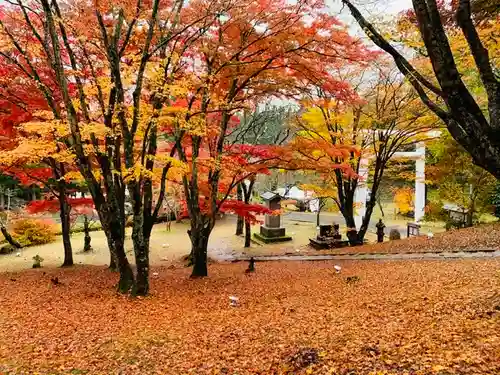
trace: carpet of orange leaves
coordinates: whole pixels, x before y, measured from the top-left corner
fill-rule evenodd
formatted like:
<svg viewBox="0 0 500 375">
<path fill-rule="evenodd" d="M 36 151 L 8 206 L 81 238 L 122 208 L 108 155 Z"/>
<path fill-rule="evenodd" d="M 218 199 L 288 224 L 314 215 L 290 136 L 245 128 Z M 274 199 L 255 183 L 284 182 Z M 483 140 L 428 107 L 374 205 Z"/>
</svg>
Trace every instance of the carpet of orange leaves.
<svg viewBox="0 0 500 375">
<path fill-rule="evenodd" d="M 302 253 L 313 254 L 349 254 L 378 253 L 382 254 L 409 253 L 425 253 L 454 252 L 469 251 L 500 250 L 500 223 L 492 223 L 464 229 L 450 231 L 434 234 L 432 238 L 428 238 L 427 233 L 421 233 L 421 236 L 389 241 L 386 235 L 385 243 L 378 243 L 361 246 L 349 247 L 338 249 L 317 251 L 309 247 L 305 248 Z"/>
<path fill-rule="evenodd" d="M 136 299 L 116 294 L 113 287 L 117 276 L 104 268 L 86 266 L 72 269 L 42 269 L 0 275 L 0 374 L 339 374 L 500 374 L 500 311 L 496 310 L 500 286 L 499 259 L 484 260 L 436 261 L 341 261 L 342 274 L 333 273 L 333 262 L 265 262 L 256 264 L 256 274 L 245 274 L 246 263 L 212 265 L 208 279 L 189 280 L 189 269 L 153 268 L 151 297 Z M 230 307 L 228 298 L 233 295 L 239 297 L 239 307 Z M 53 286 L 49 279 L 57 275 L 63 285 Z"/>
</svg>

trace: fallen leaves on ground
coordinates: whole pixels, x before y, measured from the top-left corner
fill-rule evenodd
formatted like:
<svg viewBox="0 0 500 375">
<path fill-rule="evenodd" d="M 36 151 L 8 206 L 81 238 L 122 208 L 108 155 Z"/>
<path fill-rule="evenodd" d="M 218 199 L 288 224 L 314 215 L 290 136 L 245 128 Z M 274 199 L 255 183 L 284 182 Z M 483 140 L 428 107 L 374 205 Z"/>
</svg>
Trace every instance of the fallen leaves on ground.
<svg viewBox="0 0 500 375">
<path fill-rule="evenodd" d="M 246 263 L 211 265 L 209 279 L 189 280 L 189 269 L 154 268 L 150 297 L 134 299 L 116 294 L 113 286 L 118 276 L 103 268 L 87 266 L 70 269 L 31 270 L 19 273 L 0 274 L 0 373 L 13 374 L 362 374 L 500 374 L 500 312 L 496 310 L 500 285 L 499 260 L 431 261 L 257 262 L 255 274 L 245 274 Z M 230 307 L 229 296 L 238 296 L 238 307 Z M 342 265 L 342 273 L 335 274 L 333 264 Z M 356 275 L 358 282 L 348 284 L 346 280 Z M 50 280 L 56 277 L 63 284 L 55 286 Z"/>
<path fill-rule="evenodd" d="M 421 233 L 420 236 L 391 241 L 385 238 L 385 242 L 345 248 L 326 250 L 315 250 L 309 246 L 302 247 L 300 252 L 294 252 L 290 250 L 285 250 L 280 253 L 276 252 L 268 255 L 278 255 L 298 253 L 304 255 L 333 254 L 341 255 L 344 254 L 390 254 L 423 253 L 460 252 L 464 251 L 469 252 L 500 250 L 500 223 L 494 223 L 492 224 L 485 224 L 471 228 L 451 230 L 446 232 L 434 234 L 433 237 L 428 237 L 426 233 Z"/>
<path fill-rule="evenodd" d="M 455 230 L 434 234 L 433 237 L 428 237 L 426 233 L 421 233 L 421 236 L 399 240 L 389 241 L 386 237 L 386 242 L 382 243 L 344 249 L 341 249 L 342 252 L 351 253 L 408 253 L 431 252 L 449 252 L 472 251 L 495 250 L 500 250 L 500 223 L 486 224 L 470 228 Z"/>
</svg>

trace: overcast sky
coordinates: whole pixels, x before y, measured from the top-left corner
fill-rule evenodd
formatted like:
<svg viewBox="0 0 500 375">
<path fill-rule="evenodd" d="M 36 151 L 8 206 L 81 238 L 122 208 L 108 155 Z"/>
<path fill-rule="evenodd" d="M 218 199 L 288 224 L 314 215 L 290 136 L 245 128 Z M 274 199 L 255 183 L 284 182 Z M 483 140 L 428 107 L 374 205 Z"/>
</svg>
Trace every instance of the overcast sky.
<svg viewBox="0 0 500 375">
<path fill-rule="evenodd" d="M 373 14 L 396 14 L 401 11 L 408 9 L 412 7 L 412 1 L 410 0 L 353 0 L 353 3 L 358 6 L 361 11 L 367 12 Z M 337 12 L 341 9 L 341 0 L 326 0 L 327 5 Z M 343 13 L 348 13 L 345 9 Z"/>
<path fill-rule="evenodd" d="M 354 3 L 365 17 L 369 19 L 372 17 L 391 16 L 397 15 L 400 12 L 412 8 L 412 0 L 353 0 Z M 361 30 L 356 23 L 350 13 L 347 7 L 342 7 L 340 0 L 326 0 L 327 6 L 331 9 L 332 13 L 337 14 L 341 20 L 349 25 L 354 33 L 362 33 Z"/>
</svg>

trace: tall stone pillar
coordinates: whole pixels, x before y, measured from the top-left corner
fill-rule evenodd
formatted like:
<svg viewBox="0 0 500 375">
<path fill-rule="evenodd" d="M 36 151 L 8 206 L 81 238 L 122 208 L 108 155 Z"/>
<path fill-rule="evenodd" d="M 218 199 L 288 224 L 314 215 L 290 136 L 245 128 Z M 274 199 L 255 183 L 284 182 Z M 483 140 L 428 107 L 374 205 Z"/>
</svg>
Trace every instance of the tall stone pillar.
<svg viewBox="0 0 500 375">
<path fill-rule="evenodd" d="M 416 164 L 416 169 L 415 192 L 414 208 L 415 218 L 415 222 L 419 223 L 418 222 L 422 220 L 425 214 L 425 204 L 426 206 L 425 198 L 426 194 L 425 173 L 425 150 L 426 150 L 424 141 L 417 144 L 416 155 L 417 153 Z"/>
<path fill-rule="evenodd" d="M 368 168 L 369 164 L 369 160 L 363 156 L 360 161 L 360 165 L 358 174 L 359 176 L 357 188 L 355 192 L 354 201 L 356 206 L 355 209 L 355 219 L 356 229 L 359 230 L 362 224 L 362 220 L 366 213 L 366 203 L 368 196 L 368 188 L 367 183 L 369 171 Z"/>
</svg>

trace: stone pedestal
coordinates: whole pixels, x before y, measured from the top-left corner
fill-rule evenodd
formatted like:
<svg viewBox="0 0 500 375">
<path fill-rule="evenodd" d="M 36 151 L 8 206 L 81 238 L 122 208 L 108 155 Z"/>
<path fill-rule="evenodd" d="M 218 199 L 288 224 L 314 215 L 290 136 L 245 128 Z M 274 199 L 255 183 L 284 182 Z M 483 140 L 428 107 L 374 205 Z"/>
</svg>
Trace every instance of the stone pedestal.
<svg viewBox="0 0 500 375">
<path fill-rule="evenodd" d="M 264 225 L 260 227 L 260 233 L 262 236 L 271 237 L 282 237 L 286 235 L 286 231 L 285 228 L 270 228 Z"/>
<path fill-rule="evenodd" d="M 281 242 L 290 241 L 292 238 L 286 235 L 286 231 L 284 227 L 281 227 L 281 219 L 280 215 L 269 215 L 265 214 L 265 223 L 260 228 L 260 232 L 253 234 L 257 239 L 265 243 Z M 281 198 L 278 194 L 270 192 L 266 192 L 261 196 L 264 200 L 267 207 L 271 210 L 275 211 L 281 208 L 280 202 Z"/>
</svg>

